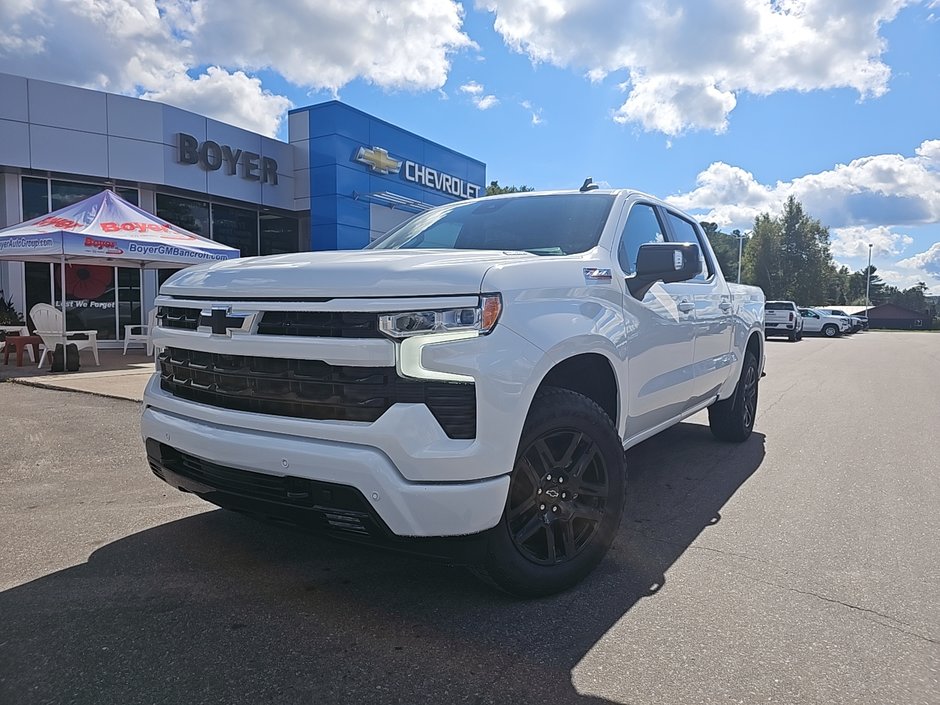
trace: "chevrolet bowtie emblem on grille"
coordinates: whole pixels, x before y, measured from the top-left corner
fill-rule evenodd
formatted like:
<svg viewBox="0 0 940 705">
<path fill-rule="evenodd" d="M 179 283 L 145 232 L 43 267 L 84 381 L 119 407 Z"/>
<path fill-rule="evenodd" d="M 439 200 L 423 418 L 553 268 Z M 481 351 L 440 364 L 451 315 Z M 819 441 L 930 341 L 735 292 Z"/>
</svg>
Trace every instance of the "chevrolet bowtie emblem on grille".
<svg viewBox="0 0 940 705">
<path fill-rule="evenodd" d="M 252 314 L 246 313 L 231 314 L 231 307 L 213 306 L 211 309 L 202 311 L 198 323 L 199 327 L 209 327 L 213 335 L 230 335 L 231 329 L 243 329 L 244 320 Z"/>
<path fill-rule="evenodd" d="M 355 157 L 355 161 L 368 165 L 374 172 L 382 174 L 399 173 L 402 162 L 389 156 L 388 151 L 382 148 L 376 147 L 371 148 L 364 147 L 360 147 Z"/>
</svg>

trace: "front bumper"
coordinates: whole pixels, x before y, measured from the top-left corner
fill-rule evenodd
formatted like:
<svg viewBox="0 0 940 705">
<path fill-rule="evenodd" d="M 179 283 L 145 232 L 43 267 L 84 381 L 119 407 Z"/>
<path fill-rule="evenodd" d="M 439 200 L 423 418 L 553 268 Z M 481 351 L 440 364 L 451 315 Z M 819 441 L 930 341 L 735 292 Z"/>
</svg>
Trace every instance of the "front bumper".
<svg viewBox="0 0 940 705">
<path fill-rule="evenodd" d="M 501 517 L 509 487 L 509 475 L 464 482 L 412 482 L 405 479 L 387 456 L 375 447 L 237 428 L 181 416 L 149 406 L 142 413 L 141 427 L 153 471 L 169 484 L 197 494 L 214 503 L 294 524 L 317 526 L 353 538 L 372 539 L 377 542 L 398 537 L 438 537 L 476 534 L 496 525 Z M 338 507 L 330 503 L 341 497 Z"/>
</svg>

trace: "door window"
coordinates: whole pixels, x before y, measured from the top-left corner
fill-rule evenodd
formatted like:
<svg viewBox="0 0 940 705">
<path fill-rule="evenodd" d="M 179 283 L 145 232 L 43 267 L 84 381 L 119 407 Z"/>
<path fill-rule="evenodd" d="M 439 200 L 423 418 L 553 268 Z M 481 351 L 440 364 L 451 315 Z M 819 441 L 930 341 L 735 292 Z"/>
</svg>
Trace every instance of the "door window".
<svg viewBox="0 0 940 705">
<path fill-rule="evenodd" d="M 637 203 L 632 206 L 622 234 L 618 254 L 618 259 L 621 267 L 625 273 L 629 275 L 635 273 L 638 250 L 642 244 L 665 242 L 664 230 L 653 207 L 647 204 Z"/>
<path fill-rule="evenodd" d="M 676 242 L 689 242 L 698 244 L 700 255 L 700 262 L 701 266 L 699 274 L 694 277 L 692 281 L 703 281 L 712 275 L 711 269 L 705 257 L 705 250 L 704 245 L 699 237 L 697 229 L 693 223 L 671 212 L 667 211 L 666 216 L 676 238 Z"/>
</svg>

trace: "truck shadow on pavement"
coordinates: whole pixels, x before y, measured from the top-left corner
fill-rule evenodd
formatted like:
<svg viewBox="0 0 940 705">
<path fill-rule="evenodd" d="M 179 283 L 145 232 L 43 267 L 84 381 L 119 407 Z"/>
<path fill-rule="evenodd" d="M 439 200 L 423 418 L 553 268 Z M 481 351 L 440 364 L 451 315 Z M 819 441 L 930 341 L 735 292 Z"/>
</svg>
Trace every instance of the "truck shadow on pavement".
<svg viewBox="0 0 940 705">
<path fill-rule="evenodd" d="M 586 703 L 611 701 L 575 690 L 572 672 L 594 645 L 643 598 L 653 599 L 665 583 L 667 571 L 703 532 L 718 522 L 724 505 L 762 464 L 765 438 L 757 432 L 742 446 L 717 443 L 703 424 L 683 423 L 629 451 L 630 487 L 627 513 L 611 553 L 585 582 L 565 594 L 534 601 L 519 601 L 491 590 L 462 569 L 317 538 L 262 524 L 226 511 L 208 511 L 132 535 L 95 550 L 87 562 L 0 593 L 0 701 L 14 703 L 478 703 Z M 631 662 L 621 658 L 602 672 L 616 682 L 591 689 L 622 701 L 631 697 Z"/>
</svg>

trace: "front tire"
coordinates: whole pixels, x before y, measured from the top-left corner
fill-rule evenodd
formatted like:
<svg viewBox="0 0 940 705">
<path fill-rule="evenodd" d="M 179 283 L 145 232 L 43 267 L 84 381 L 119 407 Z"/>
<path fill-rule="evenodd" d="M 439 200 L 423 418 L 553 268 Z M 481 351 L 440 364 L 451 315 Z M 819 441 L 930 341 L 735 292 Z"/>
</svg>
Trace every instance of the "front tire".
<svg viewBox="0 0 940 705">
<path fill-rule="evenodd" d="M 732 442 L 743 442 L 751 435 L 756 417 L 758 394 L 759 373 L 757 359 L 752 352 L 746 351 L 740 376 L 734 392 L 728 399 L 714 403 L 708 408 L 710 430 L 717 439 Z"/>
<path fill-rule="evenodd" d="M 535 597 L 553 594 L 572 587 L 589 574 L 605 555 L 619 527 L 623 512 L 626 474 L 623 447 L 612 421 L 599 405 L 582 395 L 566 389 L 547 388 L 536 395 L 524 426 L 512 474 L 506 506 L 499 524 L 488 532 L 486 558 L 475 570 L 479 575 L 506 592 L 523 597 Z"/>
<path fill-rule="evenodd" d="M 828 324 L 823 327 L 822 333 L 826 337 L 833 338 L 839 336 L 839 331 L 837 327 L 833 324 Z"/>
</svg>

